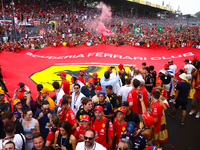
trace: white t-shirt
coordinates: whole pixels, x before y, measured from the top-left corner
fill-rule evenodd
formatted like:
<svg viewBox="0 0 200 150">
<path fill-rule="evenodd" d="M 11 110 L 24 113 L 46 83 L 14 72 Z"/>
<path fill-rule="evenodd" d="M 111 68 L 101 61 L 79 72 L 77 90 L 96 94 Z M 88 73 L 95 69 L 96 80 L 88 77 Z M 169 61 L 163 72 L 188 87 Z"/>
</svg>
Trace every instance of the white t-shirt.
<svg viewBox="0 0 200 150">
<path fill-rule="evenodd" d="M 119 96 L 123 97 L 122 98 L 122 102 L 127 101 L 127 97 L 129 92 L 132 90 L 132 86 L 130 85 L 126 85 L 121 87 L 119 92 L 118 95 Z"/>
<path fill-rule="evenodd" d="M 94 145 L 92 149 L 90 150 L 105 150 L 107 149 L 100 144 L 96 142 L 94 142 Z M 87 150 L 85 147 L 85 142 L 79 142 L 76 147 L 76 150 Z"/>
<path fill-rule="evenodd" d="M 60 88 L 58 92 L 56 92 L 56 98 L 55 102 L 57 106 L 59 105 L 60 101 L 63 97 L 63 95 L 65 95 L 64 91 L 62 91 L 64 90 Z"/>
<path fill-rule="evenodd" d="M 170 65 L 169 67 L 173 72 L 173 74 L 175 74 L 177 67 L 176 65 Z"/>
<path fill-rule="evenodd" d="M 144 80 L 141 74 L 139 74 L 135 76 L 134 74 L 133 78 L 135 78 L 140 81 L 143 80 L 144 82 Z"/>
<path fill-rule="evenodd" d="M 23 134 L 22 135 L 21 133 L 22 137 L 18 134 L 15 134 L 14 137 L 13 141 L 15 144 L 15 146 L 16 150 L 21 150 L 23 146 L 23 143 L 22 136 L 24 140 L 24 143 L 26 143 L 26 140 Z M 4 147 L 6 143 L 10 141 L 9 140 L 5 140 L 3 143 L 3 145 Z"/>
<path fill-rule="evenodd" d="M 185 66 L 184 64 L 184 69 L 187 69 L 187 76 L 191 76 L 191 73 L 192 71 L 195 67 L 191 64 L 186 64 Z"/>
<path fill-rule="evenodd" d="M 116 73 L 114 72 L 113 71 L 110 75 L 110 80 L 112 80 L 116 78 Z"/>
<path fill-rule="evenodd" d="M 77 110 L 78 112 L 80 105 L 81 107 L 81 98 L 86 96 L 80 92 L 76 100 L 75 93 L 74 91 L 72 94 L 71 108 L 74 112 L 74 113 L 76 117 Z"/>
</svg>

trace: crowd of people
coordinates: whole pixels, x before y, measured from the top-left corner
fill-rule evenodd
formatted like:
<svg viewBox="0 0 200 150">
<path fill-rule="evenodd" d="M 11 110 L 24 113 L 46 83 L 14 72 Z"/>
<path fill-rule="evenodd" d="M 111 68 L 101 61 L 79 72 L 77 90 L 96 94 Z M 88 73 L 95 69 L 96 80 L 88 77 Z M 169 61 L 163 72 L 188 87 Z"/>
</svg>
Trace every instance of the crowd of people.
<svg viewBox="0 0 200 150">
<path fill-rule="evenodd" d="M 122 63 L 117 67 L 113 66 L 109 66 L 101 78 L 99 78 L 97 73 L 93 73 L 93 78 L 89 78 L 86 82 L 85 74 L 85 70 L 80 70 L 80 75 L 72 78 L 70 83 L 66 78 L 66 72 L 60 72 L 61 84 L 56 81 L 52 83 L 54 90 L 54 94 L 50 94 L 49 89 L 40 84 L 37 85 L 38 94 L 36 98 L 31 97 L 31 90 L 25 83 L 20 82 L 13 96 L 9 95 L 2 73 L 0 75 L 1 79 L 0 102 L 0 138 L 2 142 L 3 149 L 8 149 L 27 150 L 61 149 L 64 150 L 92 150 L 110 150 L 114 149 L 119 150 L 125 149 L 130 150 L 147 150 L 152 148 L 172 150 L 177 149 L 171 145 L 166 145 L 162 148 L 158 146 L 168 140 L 168 136 L 167 123 L 165 117 L 165 111 L 169 106 L 169 102 L 174 103 L 173 111 L 169 114 L 173 119 L 180 106 L 182 110 L 182 117 L 180 123 L 184 127 L 188 97 L 192 89 L 196 90 L 193 97 L 191 115 L 196 113 L 196 107 L 200 100 L 200 86 L 199 73 L 200 63 L 195 55 L 193 62 L 186 59 L 184 68 L 177 71 L 177 68 L 172 59 L 165 64 L 163 69 L 156 73 L 153 66 L 149 66 L 144 62 L 141 69 L 130 66 L 130 71 L 126 72 Z M 200 119 L 200 108 L 195 117 Z M 175 95 L 172 94 L 174 89 Z"/>
<path fill-rule="evenodd" d="M 173 22 L 175 18 L 167 18 L 164 20 L 151 16 L 141 17 L 140 14 L 135 15 L 131 15 L 130 12 L 124 12 L 122 17 L 121 12 L 113 11 L 111 20 L 103 21 L 102 22 L 106 32 L 105 35 L 98 31 L 99 17 L 102 14 L 100 9 L 77 5 L 74 6 L 74 13 L 72 13 L 71 5 L 66 3 L 56 2 L 45 2 L 43 5 L 44 9 L 43 13 L 38 0 L 32 1 L 27 0 L 25 1 L 15 1 L 15 15 L 17 23 L 16 27 L 16 31 L 19 36 L 24 32 L 24 36 L 18 40 L 11 41 L 11 38 L 6 41 L 0 43 L 1 50 L 15 52 L 21 49 L 39 49 L 48 46 L 60 46 L 62 45 L 70 47 L 81 45 L 88 45 L 86 46 L 96 45 L 101 43 L 118 46 L 122 45 L 145 46 L 151 48 L 156 48 L 159 46 L 166 46 L 167 49 L 171 49 L 179 47 L 187 47 L 200 48 L 199 41 L 199 27 L 197 26 L 187 27 L 180 24 L 178 29 L 174 25 L 170 25 L 170 21 Z M 51 20 L 57 21 L 59 27 L 55 30 L 55 25 L 49 25 L 46 30 L 41 32 L 37 26 L 39 32 L 36 33 L 31 27 L 31 29 L 19 23 L 34 24 L 33 20 L 39 20 L 40 24 L 47 23 Z M 1 33 L 4 34 L 6 28 L 9 36 L 11 36 L 14 29 L 12 22 L 7 24 L 2 23 L 1 28 Z M 5 16 L 8 18 L 12 18 L 12 8 L 7 1 L 4 1 L 5 10 Z M 161 30 L 157 28 L 159 24 Z M 138 31 L 134 30 L 138 27 Z M 0 16 L 3 16 L 2 11 Z"/>
</svg>

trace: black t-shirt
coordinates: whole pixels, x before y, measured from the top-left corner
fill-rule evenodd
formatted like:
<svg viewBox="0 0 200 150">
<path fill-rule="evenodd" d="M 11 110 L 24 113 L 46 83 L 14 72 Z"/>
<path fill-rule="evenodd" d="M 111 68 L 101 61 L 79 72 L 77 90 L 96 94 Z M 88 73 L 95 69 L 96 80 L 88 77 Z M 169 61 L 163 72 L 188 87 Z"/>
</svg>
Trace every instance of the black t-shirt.
<svg viewBox="0 0 200 150">
<path fill-rule="evenodd" d="M 156 84 L 156 71 L 155 71 L 151 72 L 151 73 L 153 80 L 153 85 L 155 88 Z"/>
<path fill-rule="evenodd" d="M 149 73 L 145 78 L 145 85 L 148 84 L 153 84 L 153 79 L 151 75 Z M 153 86 L 145 86 L 148 92 L 151 93 L 151 92 L 153 88 Z"/>
<path fill-rule="evenodd" d="M 112 103 L 113 108 L 117 108 L 120 107 L 119 99 L 117 95 L 114 93 L 110 94 L 112 95 L 107 95 L 110 100 L 111 105 Z"/>
<path fill-rule="evenodd" d="M 77 118 L 80 122 L 80 117 L 83 115 L 88 115 L 90 118 L 91 120 L 94 116 L 94 110 L 92 109 L 88 111 L 90 112 L 86 112 L 82 107 L 81 109 L 79 109 L 76 115 L 76 120 Z"/>
<path fill-rule="evenodd" d="M 15 124 L 16 130 L 15 134 L 20 134 L 20 133 L 24 134 L 24 130 L 22 124 L 16 119 L 14 123 Z"/>
<path fill-rule="evenodd" d="M 99 103 L 101 102 L 98 102 L 94 103 L 94 108 L 99 105 L 103 107 L 104 113 L 106 115 L 108 115 L 112 113 L 113 111 L 112 104 L 109 102 L 105 101 L 105 103 L 101 104 Z"/>
<path fill-rule="evenodd" d="M 147 139 L 140 133 L 138 133 L 134 138 L 132 135 L 128 135 L 126 134 L 122 135 L 122 138 L 125 138 L 130 139 L 133 145 L 132 146 L 132 150 L 142 150 L 148 146 L 147 141 Z"/>
<path fill-rule="evenodd" d="M 126 115 L 125 120 L 128 124 L 129 121 L 132 121 L 136 123 L 136 124 L 140 123 L 139 117 L 138 114 L 137 114 L 131 110 L 131 113 L 128 115 Z"/>
<path fill-rule="evenodd" d="M 194 65 L 197 70 L 199 70 L 200 66 L 200 62 L 197 60 L 193 60 L 192 64 Z"/>
<path fill-rule="evenodd" d="M 162 80 L 163 84 L 169 84 L 171 81 L 171 77 L 168 75 L 164 75 L 159 78 Z"/>
<path fill-rule="evenodd" d="M 184 102 L 188 100 L 188 93 L 190 89 L 190 84 L 187 82 L 181 82 L 177 84 L 176 90 L 179 90 L 178 96 L 176 100 L 179 101 L 180 101 Z"/>
</svg>

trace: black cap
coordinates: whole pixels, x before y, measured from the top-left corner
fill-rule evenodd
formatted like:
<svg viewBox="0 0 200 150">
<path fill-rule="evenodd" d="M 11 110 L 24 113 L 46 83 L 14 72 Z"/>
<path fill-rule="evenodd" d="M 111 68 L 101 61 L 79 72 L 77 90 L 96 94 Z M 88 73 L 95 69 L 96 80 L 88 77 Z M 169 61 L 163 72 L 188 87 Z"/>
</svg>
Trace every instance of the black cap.
<svg viewBox="0 0 200 150">
<path fill-rule="evenodd" d="M 186 59 L 183 61 L 189 63 L 189 59 Z"/>
<path fill-rule="evenodd" d="M 125 100 L 122 104 L 122 106 L 129 106 L 129 103 L 126 101 Z"/>
<path fill-rule="evenodd" d="M 61 105 L 61 106 L 65 104 L 68 104 L 68 99 L 64 98 L 63 99 Z"/>
<path fill-rule="evenodd" d="M 42 84 L 38 84 L 37 87 L 37 91 L 39 92 L 43 89 L 43 85 Z"/>
<path fill-rule="evenodd" d="M 25 84 L 21 82 L 20 81 L 19 86 L 20 88 L 24 87 Z"/>
</svg>

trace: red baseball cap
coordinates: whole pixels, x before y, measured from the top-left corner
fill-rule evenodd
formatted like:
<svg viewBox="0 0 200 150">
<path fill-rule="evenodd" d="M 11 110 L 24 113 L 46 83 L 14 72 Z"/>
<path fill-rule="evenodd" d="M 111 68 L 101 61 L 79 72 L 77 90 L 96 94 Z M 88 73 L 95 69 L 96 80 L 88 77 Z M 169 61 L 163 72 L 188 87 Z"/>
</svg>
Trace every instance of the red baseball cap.
<svg viewBox="0 0 200 150">
<path fill-rule="evenodd" d="M 94 89 L 101 90 L 102 90 L 101 86 L 100 85 L 96 85 L 94 88 Z"/>
<path fill-rule="evenodd" d="M 93 83 L 93 78 L 89 78 L 88 81 L 88 83 Z"/>
<path fill-rule="evenodd" d="M 85 70 L 80 70 L 81 73 L 81 71 L 85 73 Z"/>
<path fill-rule="evenodd" d="M 98 77 L 98 74 L 97 73 L 93 73 L 92 77 L 93 76 Z"/>
<path fill-rule="evenodd" d="M 61 75 L 65 77 L 66 77 L 66 72 L 62 72 L 58 74 L 61 76 Z"/>
<path fill-rule="evenodd" d="M 162 80 L 158 80 L 157 83 L 163 84 Z"/>
<path fill-rule="evenodd" d="M 123 64 L 121 64 L 117 67 L 120 69 L 124 69 Z"/>
<path fill-rule="evenodd" d="M 165 68 L 169 68 L 169 64 L 165 64 L 164 67 Z"/>
<path fill-rule="evenodd" d="M 98 107 L 97 105 L 94 109 L 94 111 L 99 110 L 101 112 L 103 112 L 103 107 L 98 105 Z"/>
<path fill-rule="evenodd" d="M 122 112 L 122 113 L 126 114 L 125 108 L 124 110 L 122 107 L 118 107 L 120 108 L 117 108 L 116 113 L 118 112 Z"/>
<path fill-rule="evenodd" d="M 80 119 L 82 122 L 82 120 L 89 121 L 90 121 L 90 117 L 87 115 L 82 115 Z"/>
<path fill-rule="evenodd" d="M 152 126 L 154 124 L 154 120 L 152 116 L 151 116 L 146 112 L 142 114 L 143 120 L 144 118 L 144 123 L 148 126 Z"/>
</svg>

